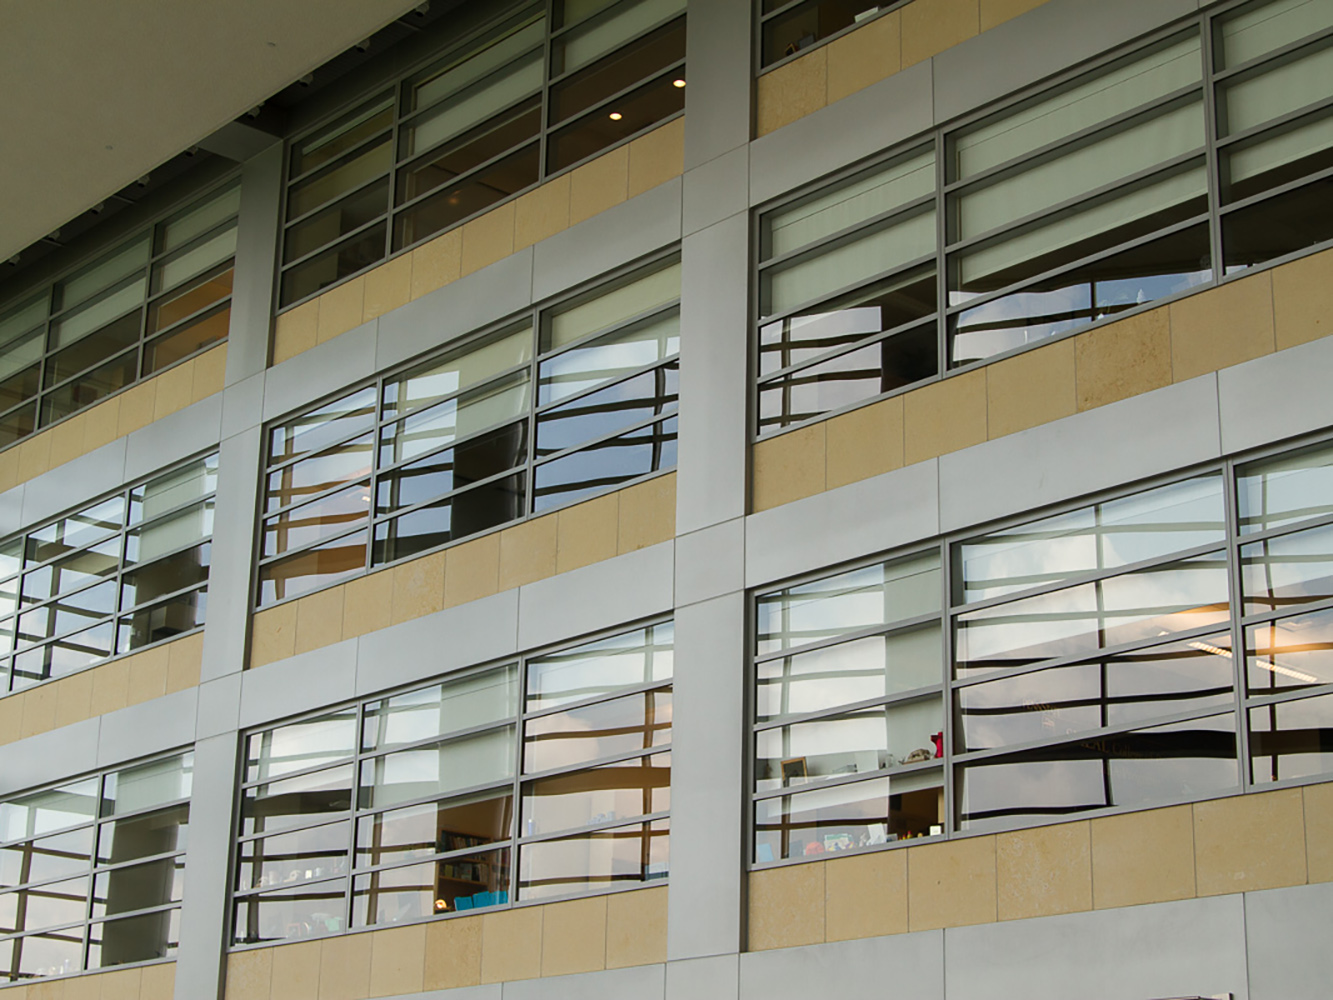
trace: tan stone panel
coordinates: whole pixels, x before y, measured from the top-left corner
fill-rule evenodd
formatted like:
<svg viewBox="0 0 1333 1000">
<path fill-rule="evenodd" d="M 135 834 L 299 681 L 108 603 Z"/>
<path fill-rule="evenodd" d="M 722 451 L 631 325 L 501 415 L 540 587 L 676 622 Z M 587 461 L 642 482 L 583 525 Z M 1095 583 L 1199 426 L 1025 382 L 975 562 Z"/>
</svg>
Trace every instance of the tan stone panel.
<svg viewBox="0 0 1333 1000">
<path fill-rule="evenodd" d="M 902 9 L 902 68 L 910 67 L 950 48 L 978 34 L 980 27 L 978 0 L 915 0 Z"/>
<path fill-rule="evenodd" d="M 1169 307 L 1171 329 L 1173 378 L 1178 382 L 1234 365 L 1271 353 L 1275 350 L 1272 283 L 1270 272 L 1265 272 L 1175 301 Z"/>
<path fill-rule="evenodd" d="M 554 575 L 556 570 L 557 532 L 557 515 L 546 515 L 505 529 L 499 533 L 500 551 L 498 590 L 504 591 Z"/>
<path fill-rule="evenodd" d="M 28 689 L 23 692 L 23 714 L 20 732 L 23 739 L 50 731 L 56 728 L 57 697 L 58 693 L 53 683 L 45 683 Z"/>
<path fill-rule="evenodd" d="M 543 977 L 598 971 L 606 967 L 607 900 L 604 895 L 550 904 L 540 907 L 543 912 L 541 971 Z"/>
<path fill-rule="evenodd" d="M 985 367 L 914 390 L 904 397 L 904 458 L 908 465 L 978 444 L 987 439 L 987 380 Z"/>
<path fill-rule="evenodd" d="M 16 446 L 11 446 L 0 452 L 0 492 L 6 491 L 20 482 L 19 463 L 20 448 Z"/>
<path fill-rule="evenodd" d="M 527 907 L 482 915 L 482 938 L 481 983 L 491 983 L 538 978 L 541 969 L 543 922 L 542 907 Z"/>
<path fill-rule="evenodd" d="M 1333 828 L 1333 782 L 1304 787 L 1303 792 L 1303 808 L 1305 824 L 1308 876 L 1308 881 L 1312 883 L 1333 881 L 1333 838 L 1329 835 Z"/>
<path fill-rule="evenodd" d="M 144 967 L 142 971 L 142 982 L 139 1000 L 173 1000 L 175 981 L 175 963 L 167 963 Z"/>
<path fill-rule="evenodd" d="M 0 745 L 16 742 L 20 737 L 22 723 L 23 703 L 23 694 L 16 693 L 0 698 Z"/>
<path fill-rule="evenodd" d="M 30 987 L 24 985 L 7 987 L 4 992 L 4 1000 L 33 1000 L 33 995 L 30 991 Z"/>
<path fill-rule="evenodd" d="M 449 607 L 496 594 L 499 587 L 499 560 L 500 544 L 498 532 L 462 543 L 448 550 L 448 560 L 444 583 L 444 606 Z"/>
<path fill-rule="evenodd" d="M 570 216 L 570 179 L 568 174 L 564 174 L 520 196 L 515 203 L 514 251 L 537 243 L 568 228 Z"/>
<path fill-rule="evenodd" d="M 232 953 L 228 956 L 226 970 L 226 1000 L 270 1000 L 270 987 L 273 963 L 274 949 L 267 948 Z"/>
<path fill-rule="evenodd" d="M 51 432 L 41 432 L 31 436 L 18 445 L 19 481 L 26 482 L 50 470 Z"/>
<path fill-rule="evenodd" d="M 457 280 L 461 275 L 462 229 L 458 228 L 445 233 L 419 246 L 410 253 L 412 268 L 411 299 L 415 299 Z"/>
<path fill-rule="evenodd" d="M 408 303 L 411 298 L 413 264 L 411 254 L 401 254 L 366 273 L 362 315 L 362 322 L 374 319 Z"/>
<path fill-rule="evenodd" d="M 367 1000 L 370 996 L 370 977 L 372 954 L 372 933 L 362 933 L 328 938 L 321 943 L 318 1000 Z M 281 962 L 281 956 L 276 956 L 275 965 Z"/>
<path fill-rule="evenodd" d="M 102 974 L 97 977 L 100 981 L 100 994 L 101 1000 L 140 1000 L 142 972 L 139 968 Z"/>
<path fill-rule="evenodd" d="M 258 612 L 253 616 L 251 630 L 251 646 L 249 668 L 259 667 L 294 655 L 297 612 L 297 603 L 294 601 Z"/>
<path fill-rule="evenodd" d="M 482 918 L 478 916 L 440 920 L 427 925 L 424 990 L 434 990 L 458 988 L 479 985 L 481 981 L 481 952 Z"/>
<path fill-rule="evenodd" d="M 83 670 L 56 681 L 53 685 L 57 693 L 55 727 L 60 728 L 92 717 L 93 669 Z"/>
<path fill-rule="evenodd" d="M 86 426 L 86 412 L 77 414 L 64 420 L 50 429 L 51 442 L 49 459 L 51 468 L 55 468 L 83 454 Z"/>
<path fill-rule="evenodd" d="M 629 151 L 627 146 L 620 146 L 577 168 L 570 173 L 570 224 L 574 225 L 625 201 L 628 197 Z"/>
<path fill-rule="evenodd" d="M 317 297 L 277 316 L 274 323 L 273 344 L 273 364 L 278 364 L 314 347 L 318 342 L 318 324 L 320 303 Z"/>
<path fill-rule="evenodd" d="M 901 67 L 901 10 L 895 10 L 831 42 L 828 47 L 828 102 L 831 103 L 867 87 L 898 72 Z"/>
<path fill-rule="evenodd" d="M 85 432 L 83 453 L 88 453 L 116 439 L 118 435 L 118 429 L 121 397 L 117 395 L 104 400 L 87 411 L 87 418 L 84 423 Z"/>
<path fill-rule="evenodd" d="M 91 715 L 101 715 L 126 707 L 129 703 L 130 666 L 127 659 L 123 658 L 92 668 L 93 680 L 93 690 L 91 704 Z"/>
<path fill-rule="evenodd" d="M 618 552 L 623 554 L 672 539 L 675 533 L 676 495 L 676 476 L 674 472 L 619 491 Z"/>
<path fill-rule="evenodd" d="M 227 354 L 227 345 L 223 343 L 195 357 L 193 361 L 194 369 L 192 388 L 192 402 L 197 402 L 222 391 L 225 383 L 225 373 Z"/>
<path fill-rule="evenodd" d="M 66 1000 L 64 991 L 65 981 L 60 980 L 50 982 L 36 983 L 26 988 L 26 1000 Z M 5 991 L 9 993 L 12 988 Z M 9 996 L 4 999 L 9 1000 Z"/>
<path fill-rule="evenodd" d="M 378 997 L 421 992 L 423 988 L 426 954 L 426 924 L 417 924 L 412 926 L 379 931 L 369 935 L 372 941 L 370 996 Z"/>
<path fill-rule="evenodd" d="M 1089 911 L 1093 906 L 1090 835 L 1088 821 L 1082 821 L 1034 828 L 997 835 L 995 843 L 999 919 L 1006 920 Z"/>
<path fill-rule="evenodd" d="M 826 487 L 826 422 L 821 422 L 756 443 L 752 450 L 752 509 L 756 512 L 773 508 L 823 491 Z"/>
<path fill-rule="evenodd" d="M 390 626 L 392 618 L 393 577 L 390 571 L 381 570 L 350 581 L 341 588 L 344 595 L 343 623 L 342 638 L 356 637 Z"/>
<path fill-rule="evenodd" d="M 151 423 L 154 418 L 157 379 L 149 379 L 119 394 L 118 423 L 118 437 L 123 437 Z"/>
<path fill-rule="evenodd" d="M 1281 266 L 1272 271 L 1275 323 L 1275 343 L 1278 350 L 1315 340 L 1333 333 L 1333 251 L 1324 251 Z"/>
<path fill-rule="evenodd" d="M 319 309 L 317 328 L 317 343 L 323 343 L 356 327 L 361 324 L 364 303 L 365 279 L 362 275 L 327 290 L 318 297 Z"/>
<path fill-rule="evenodd" d="M 994 922 L 997 918 L 995 837 L 982 836 L 908 848 L 908 879 L 909 925 L 911 931 L 944 928 Z"/>
<path fill-rule="evenodd" d="M 828 46 L 823 46 L 759 77 L 756 86 L 756 135 L 763 136 L 823 108 L 828 102 L 827 78 L 828 74 Z"/>
<path fill-rule="evenodd" d="M 1047 0 L 980 0 L 980 31 L 988 30 L 1044 4 Z"/>
<path fill-rule="evenodd" d="M 295 602 L 296 606 L 295 653 L 300 653 L 330 645 L 342 640 L 343 610 L 343 586 L 334 586 L 301 598 Z"/>
<path fill-rule="evenodd" d="M 1257 794 L 1241 795 L 1195 804 L 1193 808 L 1197 894 L 1202 896 L 1251 891 L 1304 884 L 1307 879 L 1302 789 L 1294 788 Z"/>
<path fill-rule="evenodd" d="M 273 949 L 273 964 L 271 996 L 274 1000 L 319 1000 L 323 944 L 320 940 L 280 946 Z"/>
<path fill-rule="evenodd" d="M 397 565 L 389 571 L 392 577 L 391 622 L 395 624 L 438 611 L 443 608 L 446 559 L 446 552 L 438 552 Z"/>
<path fill-rule="evenodd" d="M 618 551 L 619 496 L 613 493 L 565 508 L 558 512 L 557 572 L 562 573 L 613 557 Z"/>
<path fill-rule="evenodd" d="M 1191 807 L 1187 805 L 1098 818 L 1091 822 L 1090 839 L 1095 909 L 1108 908 L 1193 898 L 1195 894 L 1193 815 Z"/>
<path fill-rule="evenodd" d="M 204 637 L 202 631 L 168 644 L 169 658 L 167 693 L 173 693 L 198 686 L 201 669 Z"/>
<path fill-rule="evenodd" d="M 822 943 L 825 938 L 825 863 L 815 862 L 752 872 L 749 878 L 748 935 L 749 950 L 755 951 Z"/>
<path fill-rule="evenodd" d="M 993 439 L 1047 423 L 1072 415 L 1076 410 L 1075 345 L 1071 339 L 1040 347 L 987 366 L 988 435 Z"/>
<path fill-rule="evenodd" d="M 825 861 L 826 909 L 825 940 L 842 941 L 902 933 L 908 931 L 907 851 L 899 849 Z"/>
<path fill-rule="evenodd" d="M 606 967 L 612 969 L 661 963 L 667 959 L 667 927 L 668 889 L 660 887 L 613 894 L 607 897 Z"/>
<path fill-rule="evenodd" d="M 629 143 L 628 178 L 628 196 L 632 198 L 683 174 L 684 117 L 679 117 Z"/>
<path fill-rule="evenodd" d="M 87 974 L 62 981 L 60 994 L 61 1000 L 101 1000 L 103 983 L 111 974 Z M 4 999 L 8 1000 L 8 990 Z M 135 1000 L 138 1000 L 137 994 Z"/>
<path fill-rule="evenodd" d="M 169 650 L 163 645 L 126 658 L 129 664 L 129 689 L 127 697 L 128 704 L 138 704 L 166 695 L 169 666 Z"/>
<path fill-rule="evenodd" d="M 904 461 L 904 397 L 896 396 L 832 418 L 825 423 L 827 444 L 826 487 L 832 489 L 900 468 Z"/>
<path fill-rule="evenodd" d="M 189 360 L 176 365 L 154 376 L 152 380 L 156 385 L 153 419 L 158 420 L 187 407 L 193 400 L 193 382 L 194 376 L 193 361 Z"/>
<path fill-rule="evenodd" d="M 1172 383 L 1170 318 L 1168 309 L 1164 307 L 1121 320 L 1074 337 L 1075 349 L 1077 405 L 1081 412 L 1163 387 Z"/>
<path fill-rule="evenodd" d="M 467 275 L 509 256 L 514 250 L 515 208 L 512 201 L 498 206 L 462 226 L 462 242 L 461 275 Z"/>
</svg>

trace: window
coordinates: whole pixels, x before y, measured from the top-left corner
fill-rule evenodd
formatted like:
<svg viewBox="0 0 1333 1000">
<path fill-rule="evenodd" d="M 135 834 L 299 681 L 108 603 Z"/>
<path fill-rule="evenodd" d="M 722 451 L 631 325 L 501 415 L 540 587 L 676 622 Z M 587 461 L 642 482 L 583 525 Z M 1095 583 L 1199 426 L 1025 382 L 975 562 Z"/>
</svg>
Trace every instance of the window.
<svg viewBox="0 0 1333 1000">
<path fill-rule="evenodd" d="M 352 110 L 291 143 L 279 305 L 286 306 L 460 222 L 609 147 L 653 127 L 683 110 L 686 0 L 557 0 L 550 4 L 514 4 L 484 32 L 457 46 L 441 59 L 401 79 Z"/>
<path fill-rule="evenodd" d="M 665 622 L 497 666 L 255 734 L 248 737 L 235 896 L 234 944 L 246 944 L 318 936 L 548 898 L 643 885 L 667 876 L 670 794 L 672 624 Z"/>
<path fill-rule="evenodd" d="M 1301 0 L 1275 0 L 1205 17 L 1071 80 L 892 152 L 887 160 L 799 194 L 761 213 L 758 222 L 757 432 L 763 434 L 849 407 L 1086 326 L 1333 239 L 1329 186 L 1333 180 L 1333 16 L 1325 6 Z"/>
<path fill-rule="evenodd" d="M 189 752 L 86 778 L 0 803 L 0 982 L 8 983 L 169 958 L 176 954 L 187 842 L 193 759 Z"/>
<path fill-rule="evenodd" d="M 0 690 L 16 690 L 89 667 L 111 656 L 127 653 L 202 627 L 206 610 L 218 456 L 211 455 L 90 505 L 53 522 L 0 543 L 0 679 Z"/>
<path fill-rule="evenodd" d="M 1333 769 L 1333 448 L 1326 443 L 1285 454 L 1221 465 L 1154 487 L 943 543 L 947 560 L 934 548 L 756 595 L 753 862 L 762 865 L 925 837 L 1005 829 L 1093 812 L 1143 808 L 1330 776 Z"/>
<path fill-rule="evenodd" d="M 672 260 L 533 312 L 444 354 L 400 371 L 271 429 L 261 534 L 258 604 L 282 600 L 553 507 L 575 501 L 676 465 L 680 266 Z"/>
<path fill-rule="evenodd" d="M 129 385 L 227 338 L 240 190 L 236 181 L 200 198 L 186 208 L 127 239 L 97 259 L 48 286 L 0 304 L 0 447 L 72 414 Z"/>
<path fill-rule="evenodd" d="M 761 66 L 766 67 L 808 49 L 838 33 L 901 5 L 902 1 L 876 4 L 861 0 L 762 0 L 760 14 Z"/>
</svg>

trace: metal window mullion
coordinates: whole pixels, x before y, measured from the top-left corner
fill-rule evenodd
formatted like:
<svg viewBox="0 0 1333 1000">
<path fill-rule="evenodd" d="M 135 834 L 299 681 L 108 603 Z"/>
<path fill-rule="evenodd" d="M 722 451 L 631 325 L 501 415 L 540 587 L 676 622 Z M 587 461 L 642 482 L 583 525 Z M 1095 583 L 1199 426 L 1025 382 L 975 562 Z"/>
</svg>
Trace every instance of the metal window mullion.
<svg viewBox="0 0 1333 1000">
<path fill-rule="evenodd" d="M 550 122 L 551 114 L 551 100 L 550 95 L 553 72 L 553 31 L 555 0 L 545 0 L 543 18 L 544 39 L 543 44 L 542 84 L 540 90 L 540 124 L 538 138 L 538 155 L 539 159 L 537 176 L 539 185 L 549 176 L 548 164 L 549 134 L 553 127 Z M 511 869 L 517 869 L 516 854 L 511 860 Z"/>
<path fill-rule="evenodd" d="M 943 767 L 944 809 L 941 825 L 943 835 L 946 839 L 954 835 L 956 828 L 957 802 L 959 794 L 953 760 L 956 746 L 953 674 L 953 629 L 951 625 L 951 600 L 954 568 L 950 550 L 950 543 L 946 537 L 940 541 L 941 585 L 941 666 L 943 690 L 942 697 L 944 716 L 942 722 L 943 734 L 942 763 Z"/>
<path fill-rule="evenodd" d="M 529 362 L 529 404 L 527 418 L 528 422 L 525 460 L 523 466 L 525 477 L 524 518 L 535 513 L 536 495 L 535 473 L 537 462 L 537 433 L 538 429 L 537 406 L 540 366 L 539 353 L 542 340 L 543 324 L 548 321 L 548 310 L 533 308 L 530 314 L 530 325 L 533 341 Z M 526 701 L 526 678 L 520 686 L 524 701 L 520 701 L 520 716 Z M 517 855 L 515 854 L 511 867 L 517 869 Z M 555 0 L 547 0 L 548 12 Z"/>
<path fill-rule="evenodd" d="M 1215 77 L 1216 55 L 1215 51 L 1216 33 L 1221 30 L 1214 19 L 1204 18 L 1200 34 L 1202 66 L 1204 83 L 1203 94 L 1208 202 L 1209 249 L 1212 265 L 1213 280 L 1217 281 L 1225 272 L 1224 252 L 1219 211 L 1222 201 L 1220 158 L 1218 147 L 1218 116 L 1220 112 Z M 1229 496 L 1231 491 L 1229 474 L 1227 478 Z M 1232 522 L 1228 519 L 1228 535 Z"/>
<path fill-rule="evenodd" d="M 936 242 L 934 257 L 935 265 L 937 350 L 936 377 L 941 379 L 948 370 L 951 352 L 948 310 L 951 279 L 947 249 L 950 242 L 950 201 L 943 192 L 950 176 L 949 165 L 950 138 L 943 129 L 937 129 L 934 134 Z"/>
<path fill-rule="evenodd" d="M 521 862 L 520 841 L 523 835 L 523 803 L 522 794 L 526 739 L 526 721 L 522 715 L 529 696 L 529 656 L 521 656 L 518 660 L 518 701 L 516 707 L 514 730 L 516 742 L 514 774 L 512 780 L 513 824 L 510 841 L 509 888 L 508 903 L 511 907 L 517 903 L 520 884 L 520 868 Z M 548 0 L 548 10 L 553 4 L 553 0 Z M 539 327 L 534 322 L 534 336 Z"/>
</svg>

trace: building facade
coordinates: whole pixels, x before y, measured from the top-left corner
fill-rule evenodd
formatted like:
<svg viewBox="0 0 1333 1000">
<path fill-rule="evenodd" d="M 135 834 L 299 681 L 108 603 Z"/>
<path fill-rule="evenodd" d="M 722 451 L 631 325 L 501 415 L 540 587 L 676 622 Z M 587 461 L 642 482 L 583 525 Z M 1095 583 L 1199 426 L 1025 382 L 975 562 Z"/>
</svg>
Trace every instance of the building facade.
<svg viewBox="0 0 1333 1000">
<path fill-rule="evenodd" d="M 63 230 L 0 266 L 0 1000 L 318 1000 L 909 996 L 947 998 L 1324 998 L 1333 970 L 1323 939 L 1333 913 L 1333 206 L 1333 0 L 914 0 L 876 5 L 810 0 L 545 0 L 413 5 L 354 48 L 290 67 L 287 87 L 95 210 L 71 201 Z"/>
</svg>

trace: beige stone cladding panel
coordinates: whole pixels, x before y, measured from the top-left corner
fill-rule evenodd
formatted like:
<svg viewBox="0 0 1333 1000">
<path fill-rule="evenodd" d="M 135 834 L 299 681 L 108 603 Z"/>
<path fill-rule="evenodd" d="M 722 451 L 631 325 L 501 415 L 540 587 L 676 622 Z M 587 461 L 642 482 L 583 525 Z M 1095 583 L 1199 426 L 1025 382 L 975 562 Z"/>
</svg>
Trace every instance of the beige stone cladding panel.
<svg viewBox="0 0 1333 1000">
<path fill-rule="evenodd" d="M 324 343 L 360 325 L 364 309 L 365 274 L 325 291 L 317 300 L 319 307 L 317 326 L 317 343 Z"/>
<path fill-rule="evenodd" d="M 1075 357 L 1077 373 L 1077 406 L 1081 412 L 1163 387 L 1172 383 L 1170 322 L 1168 309 L 1164 307 L 1121 320 L 1082 334 L 1075 338 Z"/>
<path fill-rule="evenodd" d="M 1263 793 L 1237 796 L 1194 804 L 1194 833 L 1197 892 L 1201 896 L 1250 891 L 1304 884 L 1307 880 L 1305 823 L 1302 789 L 1295 788 Z"/>
<path fill-rule="evenodd" d="M 632 198 L 683 174 L 684 146 L 684 117 L 679 117 L 629 143 L 628 182 L 628 196 Z"/>
<path fill-rule="evenodd" d="M 825 940 L 840 941 L 902 933 L 908 931 L 907 850 L 898 849 L 832 860 L 825 863 Z"/>
<path fill-rule="evenodd" d="M 904 463 L 904 397 L 898 396 L 871 404 L 831 418 L 826 422 L 826 488 L 831 489 L 900 468 Z"/>
<path fill-rule="evenodd" d="M 826 489 L 827 422 L 820 422 L 758 442 L 751 450 L 752 473 L 751 478 L 752 510 L 758 512 L 822 492 Z"/>
<path fill-rule="evenodd" d="M 1272 279 L 1269 271 L 1180 299 L 1169 306 L 1171 329 L 1173 378 L 1179 382 L 1260 357 L 1275 350 Z"/>
<path fill-rule="evenodd" d="M 676 476 L 674 472 L 659 476 L 618 492 L 619 504 L 617 552 L 623 554 L 673 539 L 675 532 L 676 490 Z"/>
<path fill-rule="evenodd" d="M 1333 250 L 1327 250 L 1275 268 L 1272 272 L 1276 346 L 1278 350 L 1315 340 L 1333 334 Z"/>
<path fill-rule="evenodd" d="M 828 102 L 828 46 L 823 46 L 806 55 L 785 64 L 759 77 L 756 86 L 756 135 L 763 136 L 825 107 Z"/>
<path fill-rule="evenodd" d="M 613 150 L 573 170 L 570 175 L 570 224 L 576 224 L 586 220 L 627 200 L 629 185 L 629 147 L 625 145 Z"/>
<path fill-rule="evenodd" d="M 367 272 L 365 276 L 362 315 L 362 322 L 374 319 L 406 304 L 411 300 L 413 264 L 410 254 L 402 254 Z"/>
<path fill-rule="evenodd" d="M 462 243 L 461 274 L 465 276 L 505 258 L 514 252 L 515 205 L 510 201 L 464 224 L 462 228 Z"/>
<path fill-rule="evenodd" d="M 470 916 L 433 922 L 427 926 L 424 990 L 452 989 L 480 985 L 482 962 L 482 916 Z"/>
<path fill-rule="evenodd" d="M 607 899 L 604 895 L 542 905 L 541 964 L 540 973 L 543 977 L 602 971 L 606 966 Z"/>
<path fill-rule="evenodd" d="M 995 845 L 996 856 L 998 916 L 1001 921 L 1086 911 L 1092 908 L 1093 894 L 1089 823 L 1084 821 L 1040 827 L 997 835 Z"/>
<path fill-rule="evenodd" d="M 987 441 L 987 371 L 983 368 L 927 385 L 907 395 L 904 402 L 904 447 L 906 464 L 911 464 Z"/>
<path fill-rule="evenodd" d="M 996 849 L 994 836 L 980 836 L 909 849 L 908 867 L 909 929 L 913 931 L 954 927 L 995 922 L 997 918 Z"/>
<path fill-rule="evenodd" d="M 749 950 L 757 951 L 821 943 L 825 940 L 826 863 L 814 862 L 753 872 L 749 879 Z"/>
<path fill-rule="evenodd" d="M 923 61 L 978 34 L 980 30 L 979 0 L 914 0 L 902 9 L 902 65 L 904 69 Z"/>
<path fill-rule="evenodd" d="M 661 963 L 666 961 L 668 890 L 665 886 L 617 893 L 607 895 L 606 950 L 606 967 L 612 969 Z"/>
<path fill-rule="evenodd" d="M 1094 891 L 1093 906 L 1098 909 L 1146 904 L 1194 898 L 1195 892 L 1193 809 L 1187 805 L 1099 818 L 1091 821 L 1092 872 Z"/>
<path fill-rule="evenodd" d="M 827 100 L 831 103 L 867 87 L 898 72 L 901 67 L 902 9 L 897 9 L 829 43 L 828 51 L 827 78 Z"/>
<path fill-rule="evenodd" d="M 482 984 L 539 978 L 541 973 L 543 916 L 542 907 L 527 907 L 487 914 L 481 917 L 482 929 L 481 978 Z"/>
<path fill-rule="evenodd" d="M 987 430 L 989 438 L 998 438 L 1073 415 L 1076 411 L 1075 342 L 1065 340 L 1006 359 L 986 367 L 988 418 Z"/>
<path fill-rule="evenodd" d="M 619 497 L 615 492 L 559 510 L 557 517 L 557 573 L 563 573 L 614 557 L 618 550 Z"/>
<path fill-rule="evenodd" d="M 1303 804 L 1307 861 L 1307 878 L 1310 883 L 1333 881 L 1333 822 L 1333 782 L 1307 786 L 1303 790 Z"/>
</svg>

